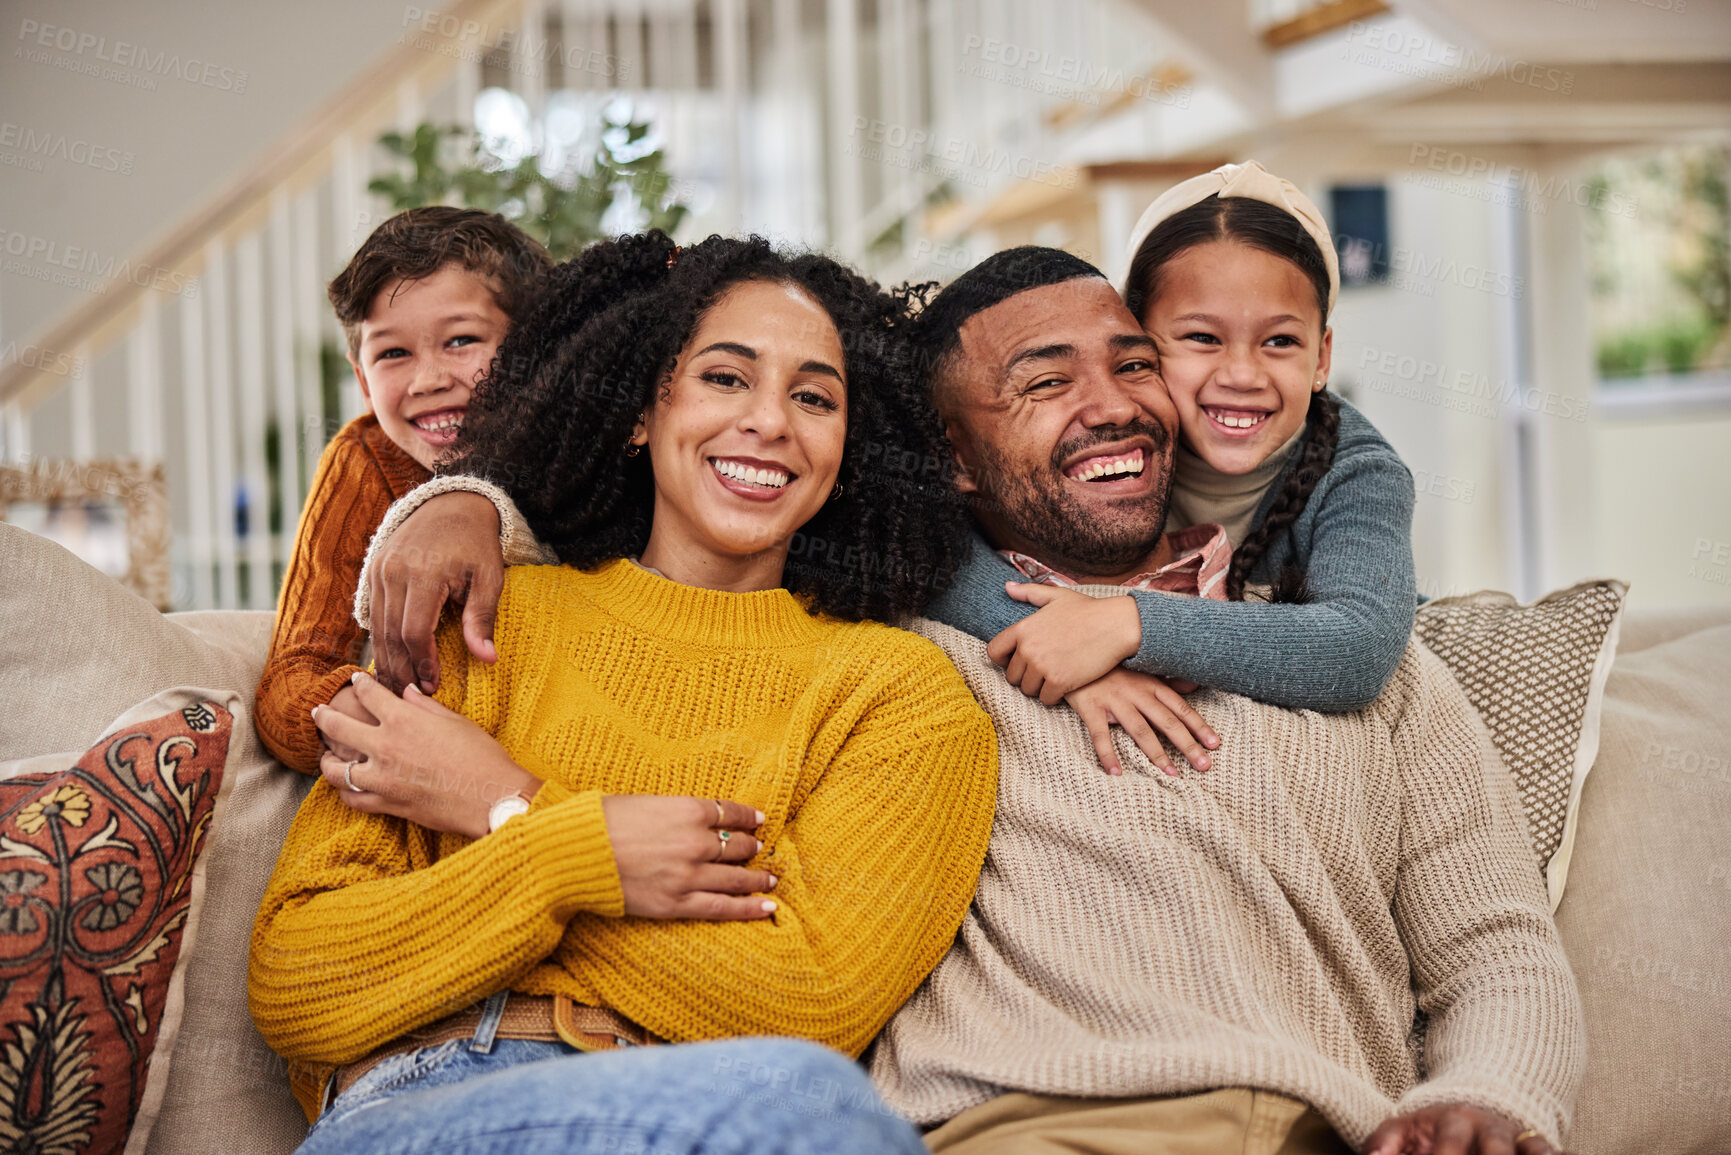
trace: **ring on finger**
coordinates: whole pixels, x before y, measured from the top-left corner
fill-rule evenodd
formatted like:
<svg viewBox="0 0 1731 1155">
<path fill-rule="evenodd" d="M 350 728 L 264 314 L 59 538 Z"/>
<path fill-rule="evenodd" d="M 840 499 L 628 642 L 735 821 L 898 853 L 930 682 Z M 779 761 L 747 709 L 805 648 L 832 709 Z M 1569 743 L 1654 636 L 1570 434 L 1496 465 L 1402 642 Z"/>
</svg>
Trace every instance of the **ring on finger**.
<svg viewBox="0 0 1731 1155">
<path fill-rule="evenodd" d="M 716 861 L 720 861 L 726 854 L 733 832 L 728 830 L 720 830 L 716 832 L 720 843 L 720 849 Z"/>
<path fill-rule="evenodd" d="M 714 826 L 719 827 L 724 824 L 724 810 L 719 800 L 712 800 L 716 808 L 717 817 Z"/>
<path fill-rule="evenodd" d="M 363 792 L 361 788 L 356 786 L 353 782 L 352 777 L 352 768 L 359 760 L 350 760 L 345 765 L 344 776 L 345 784 L 348 790 L 358 793 Z"/>
<path fill-rule="evenodd" d="M 1517 1146 L 1521 1143 L 1530 1138 L 1535 1138 L 1540 1136 L 1540 1132 L 1535 1129 L 1528 1129 L 1515 1136 L 1514 1141 Z"/>
</svg>

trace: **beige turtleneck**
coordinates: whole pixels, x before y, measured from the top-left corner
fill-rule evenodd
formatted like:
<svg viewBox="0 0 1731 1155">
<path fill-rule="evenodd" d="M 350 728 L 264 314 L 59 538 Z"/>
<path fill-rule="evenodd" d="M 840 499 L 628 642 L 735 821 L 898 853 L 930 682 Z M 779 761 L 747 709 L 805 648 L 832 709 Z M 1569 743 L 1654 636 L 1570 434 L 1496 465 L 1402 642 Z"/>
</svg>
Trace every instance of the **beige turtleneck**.
<svg viewBox="0 0 1731 1155">
<path fill-rule="evenodd" d="M 1255 512 L 1268 488 L 1280 475 L 1292 453 L 1303 438 L 1305 426 L 1251 472 L 1236 475 L 1223 473 L 1180 443 L 1176 450 L 1172 491 L 1165 529 L 1168 533 L 1205 523 L 1216 523 L 1223 526 L 1233 547 L 1239 546 L 1250 531 Z"/>
</svg>

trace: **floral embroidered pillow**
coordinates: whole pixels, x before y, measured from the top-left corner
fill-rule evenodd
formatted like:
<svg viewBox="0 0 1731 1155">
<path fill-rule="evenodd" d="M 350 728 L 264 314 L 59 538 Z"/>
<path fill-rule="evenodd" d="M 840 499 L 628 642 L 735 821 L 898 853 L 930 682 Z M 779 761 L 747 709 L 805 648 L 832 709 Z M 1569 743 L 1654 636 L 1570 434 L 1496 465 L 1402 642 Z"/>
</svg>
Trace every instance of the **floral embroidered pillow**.
<svg viewBox="0 0 1731 1155">
<path fill-rule="evenodd" d="M 188 952 L 203 888 L 199 862 L 227 777 L 226 762 L 238 701 L 232 694 L 182 689 L 167 691 L 128 711 L 82 756 L 65 756 L 50 770 L 41 757 L 0 783 L 0 1151 L 103 1153 L 142 1149 L 142 1135 L 132 1135 L 135 1118 L 153 1119 L 162 1095 L 182 1005 L 180 966 Z"/>
</svg>

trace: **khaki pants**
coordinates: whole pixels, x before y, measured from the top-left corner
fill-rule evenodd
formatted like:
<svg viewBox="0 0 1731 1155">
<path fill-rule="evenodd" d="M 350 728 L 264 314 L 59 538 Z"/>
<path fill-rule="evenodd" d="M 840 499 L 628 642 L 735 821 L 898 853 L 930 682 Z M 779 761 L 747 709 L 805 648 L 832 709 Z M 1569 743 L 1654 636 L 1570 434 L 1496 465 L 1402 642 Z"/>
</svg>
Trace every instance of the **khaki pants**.
<svg viewBox="0 0 1731 1155">
<path fill-rule="evenodd" d="M 1265 1091 L 1230 1088 L 1196 1095 L 1137 1100 L 1082 1099 L 1012 1093 L 971 1108 L 925 1136 L 929 1150 L 952 1155 L 1351 1155 L 1351 1150 L 1320 1115 L 1301 1102 Z"/>
</svg>

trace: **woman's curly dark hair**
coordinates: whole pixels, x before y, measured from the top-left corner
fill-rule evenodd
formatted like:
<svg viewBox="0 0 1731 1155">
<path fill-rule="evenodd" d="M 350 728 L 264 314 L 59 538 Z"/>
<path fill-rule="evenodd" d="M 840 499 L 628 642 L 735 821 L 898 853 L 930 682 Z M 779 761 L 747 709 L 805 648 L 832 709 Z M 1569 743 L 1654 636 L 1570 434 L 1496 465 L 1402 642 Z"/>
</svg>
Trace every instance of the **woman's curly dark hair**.
<svg viewBox="0 0 1731 1155">
<path fill-rule="evenodd" d="M 908 340 L 910 297 L 891 294 L 825 255 L 779 253 L 764 239 L 711 237 L 681 250 L 664 233 L 654 231 L 598 243 L 551 272 L 540 300 L 507 338 L 470 403 L 459 441 L 439 470 L 484 476 L 508 490 L 535 533 L 566 563 L 587 570 L 611 559 L 639 556 L 648 542 L 653 506 L 652 468 L 647 453 L 629 458 L 623 451 L 641 412 L 653 406 L 704 313 L 732 286 L 749 280 L 801 286 L 828 312 L 842 340 L 847 382 L 847 430 L 838 480 L 842 487 L 794 537 L 782 582 L 817 612 L 851 620 L 884 619 L 917 612 L 951 580 L 967 549 L 968 523 L 947 441 L 925 393 Z"/>
</svg>

